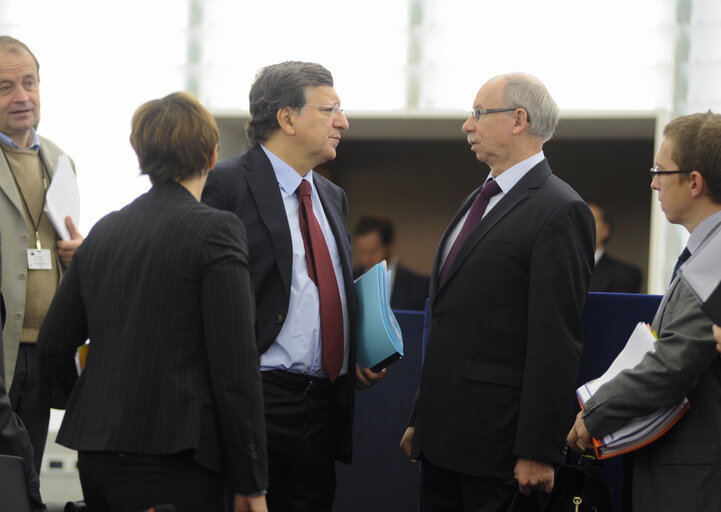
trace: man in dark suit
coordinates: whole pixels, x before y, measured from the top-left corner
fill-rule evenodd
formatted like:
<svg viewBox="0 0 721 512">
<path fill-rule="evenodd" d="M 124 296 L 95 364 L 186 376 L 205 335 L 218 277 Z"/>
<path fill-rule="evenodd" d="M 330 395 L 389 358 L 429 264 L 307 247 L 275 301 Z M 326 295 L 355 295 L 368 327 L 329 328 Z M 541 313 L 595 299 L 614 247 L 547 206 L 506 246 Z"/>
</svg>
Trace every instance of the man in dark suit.
<svg viewBox="0 0 721 512">
<path fill-rule="evenodd" d="M 6 310 L 3 295 L 0 289 L 0 455 L 11 455 L 23 458 L 29 497 L 33 511 L 41 512 L 46 510 L 40 497 L 39 482 L 34 466 L 32 445 L 29 437 L 21 421 L 13 411 L 5 387 L 4 376 L 2 328 L 4 327 L 6 316 Z M 2 268 L 2 260 L 0 251 L 0 275 Z"/>
<path fill-rule="evenodd" d="M 395 255 L 395 232 L 393 224 L 390 219 L 382 215 L 364 215 L 358 222 L 353 234 L 353 240 L 355 255 L 361 266 L 354 268 L 354 278 L 358 278 L 376 264 L 385 260 L 391 273 L 390 278 L 390 297 L 392 309 L 409 310 L 424 310 L 429 287 L 429 277 L 421 275 L 399 263 Z"/>
<path fill-rule="evenodd" d="M 541 82 L 521 73 L 494 77 L 481 88 L 476 96 L 472 114 L 462 126 L 476 158 L 490 167 L 489 182 L 468 196 L 441 239 L 431 275 L 429 332 L 420 386 L 409 424 L 400 445 L 413 460 L 423 460 L 421 475 L 421 502 L 423 511 L 500 510 L 515 492 L 514 477 L 522 494 L 538 491 L 550 492 L 554 482 L 554 466 L 563 463 L 564 423 L 574 415 L 574 394 L 582 347 L 581 315 L 593 264 L 593 218 L 585 202 L 566 184 L 552 173 L 541 147 L 554 134 L 559 109 Z"/>
<path fill-rule="evenodd" d="M 142 174 L 149 175 L 153 188 L 121 210 L 100 219 L 75 255 L 49 310 L 38 339 L 38 348 L 45 371 L 58 378 L 70 396 L 58 439 L 59 444 L 78 450 L 78 464 L 84 496 L 90 510 L 136 511 L 169 502 L 179 511 L 226 511 L 225 474 L 233 491 L 235 511 L 266 512 L 264 492 L 267 486 L 266 443 L 258 356 L 253 329 L 254 307 L 248 264 L 248 250 L 244 228 L 235 216 L 199 203 L 207 172 L 217 157 L 218 129 L 210 113 L 187 93 L 176 93 L 140 106 L 133 116 L 131 142 L 137 154 Z M 87 337 L 90 341 L 85 368 L 78 379 L 73 355 Z"/>
<path fill-rule="evenodd" d="M 355 362 L 355 340 L 357 300 L 352 282 L 350 237 L 346 229 L 348 206 L 344 191 L 312 170 L 335 156 L 342 132 L 348 128 L 330 72 L 316 63 L 286 62 L 262 68 L 249 91 L 251 117 L 246 130 L 253 148 L 220 164 L 210 174 L 202 197 L 205 204 L 233 212 L 245 223 L 250 249 L 250 268 L 256 303 L 256 329 L 261 359 L 269 452 L 269 474 L 268 503 L 270 511 L 330 511 L 335 491 L 335 459 L 348 463 L 351 459 L 351 436 L 355 385 L 366 388 L 382 378 L 386 370 L 376 373 L 358 369 Z"/>
<path fill-rule="evenodd" d="M 588 204 L 594 216 L 596 228 L 596 247 L 594 256 L 595 262 L 595 267 L 589 287 L 590 292 L 640 293 L 642 274 L 640 269 L 610 256 L 606 250 L 606 245 L 612 234 L 612 221 L 607 211 L 596 203 L 589 200 Z"/>
</svg>

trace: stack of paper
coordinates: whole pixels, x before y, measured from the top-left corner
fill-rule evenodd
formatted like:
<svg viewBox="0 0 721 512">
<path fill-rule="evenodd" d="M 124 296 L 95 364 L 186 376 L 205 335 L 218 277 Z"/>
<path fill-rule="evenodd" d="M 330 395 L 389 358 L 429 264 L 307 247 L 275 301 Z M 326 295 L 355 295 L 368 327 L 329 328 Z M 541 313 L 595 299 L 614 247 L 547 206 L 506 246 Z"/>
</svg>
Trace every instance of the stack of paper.
<svg viewBox="0 0 721 512">
<path fill-rule="evenodd" d="M 637 449 L 650 443 L 668 431 L 683 415 L 690 407 L 685 397 L 681 403 L 671 406 L 662 408 L 647 416 L 634 419 L 622 428 L 605 436 L 601 439 L 594 439 L 594 448 L 598 458 L 602 459 L 625 453 Z M 629 338 L 625 347 L 602 376 L 585 384 L 577 389 L 577 396 L 582 408 L 601 386 L 611 380 L 622 371 L 636 366 L 648 352 L 654 352 L 657 337 L 648 324 L 641 322 L 636 327 Z"/>
<path fill-rule="evenodd" d="M 79 226 L 79 207 L 80 201 L 78 185 L 67 154 L 62 154 L 58 159 L 50 186 L 47 191 L 44 209 L 57 233 L 62 240 L 70 240 L 71 236 L 65 224 L 65 217 L 70 216 L 76 226 Z"/>
<path fill-rule="evenodd" d="M 357 362 L 361 368 L 368 368 L 376 372 L 386 367 L 403 356 L 403 341 L 401 332 L 396 319 L 390 307 L 389 273 L 386 266 L 386 262 L 382 261 L 371 268 L 362 276 L 356 280 L 355 285 L 359 301 L 359 320 L 357 350 Z"/>
</svg>

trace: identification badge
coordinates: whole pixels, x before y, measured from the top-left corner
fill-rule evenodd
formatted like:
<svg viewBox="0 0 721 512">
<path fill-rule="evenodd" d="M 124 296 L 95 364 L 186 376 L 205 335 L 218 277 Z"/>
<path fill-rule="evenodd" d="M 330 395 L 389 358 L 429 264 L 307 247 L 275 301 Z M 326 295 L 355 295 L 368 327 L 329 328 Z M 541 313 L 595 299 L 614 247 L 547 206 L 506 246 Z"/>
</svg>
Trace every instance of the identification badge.
<svg viewBox="0 0 721 512">
<path fill-rule="evenodd" d="M 52 270 L 52 257 L 51 250 L 47 249 L 27 249 L 28 269 L 35 270 Z"/>
</svg>

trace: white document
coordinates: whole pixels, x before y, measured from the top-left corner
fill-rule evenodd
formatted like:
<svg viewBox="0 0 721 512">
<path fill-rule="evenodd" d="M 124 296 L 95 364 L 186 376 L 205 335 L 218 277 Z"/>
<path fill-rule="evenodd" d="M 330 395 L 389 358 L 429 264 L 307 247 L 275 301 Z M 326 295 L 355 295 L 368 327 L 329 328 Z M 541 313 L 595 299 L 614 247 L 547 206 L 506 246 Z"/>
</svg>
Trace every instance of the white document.
<svg viewBox="0 0 721 512">
<path fill-rule="evenodd" d="M 719 228 L 707 238 L 703 244 L 699 247 L 684 265 L 678 270 L 681 277 L 698 297 L 701 302 L 706 302 L 711 294 L 718 286 L 721 281 L 721 265 L 719 262 L 721 258 L 721 228 Z"/>
<path fill-rule="evenodd" d="M 624 348 L 619 354 L 605 373 L 600 377 L 585 384 L 577 389 L 577 395 L 583 406 L 603 384 L 611 380 L 623 370 L 632 368 L 639 364 L 645 354 L 655 350 L 654 344 L 657 338 L 648 324 L 643 322 L 639 322 L 630 336 Z"/>
<path fill-rule="evenodd" d="M 47 192 L 44 209 L 59 236 L 63 240 L 70 240 L 71 236 L 65 224 L 65 217 L 70 216 L 77 227 L 79 223 L 79 212 L 80 196 L 77 181 L 68 157 L 65 153 L 58 158 L 57 165 Z"/>
<path fill-rule="evenodd" d="M 688 402 L 685 397 L 682 402 L 673 406 L 664 407 L 647 416 L 632 419 L 623 427 L 609 434 L 599 441 L 594 438 L 594 446 L 597 456 L 602 459 L 630 451 L 646 445 L 665 433 L 689 408 Z M 640 322 L 635 328 L 628 340 L 626 345 L 605 373 L 600 377 L 585 384 L 577 389 L 577 396 L 583 407 L 602 385 L 610 381 L 624 370 L 633 368 L 638 365 L 646 354 L 654 351 L 657 337 L 648 324 Z"/>
</svg>

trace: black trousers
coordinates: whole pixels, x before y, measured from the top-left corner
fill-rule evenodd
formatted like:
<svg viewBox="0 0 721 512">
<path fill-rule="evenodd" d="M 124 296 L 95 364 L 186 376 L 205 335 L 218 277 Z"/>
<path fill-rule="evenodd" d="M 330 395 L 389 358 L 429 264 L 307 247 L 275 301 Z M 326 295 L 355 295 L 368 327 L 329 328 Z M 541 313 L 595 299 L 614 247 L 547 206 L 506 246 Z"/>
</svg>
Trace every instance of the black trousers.
<svg viewBox="0 0 721 512">
<path fill-rule="evenodd" d="M 339 397 L 348 392 L 348 376 L 339 377 L 333 385 L 327 380 L 280 371 L 263 371 L 263 381 L 269 462 L 269 483 L 267 499 L 269 512 L 322 512 L 331 510 L 335 493 L 335 457 L 337 442 Z"/>
<path fill-rule="evenodd" d="M 507 510 L 509 503 L 516 490 L 514 482 L 485 478 L 454 472 L 437 467 L 424 460 L 421 464 L 420 491 L 421 512 L 498 512 Z"/>
<path fill-rule="evenodd" d="M 50 396 L 47 388 L 41 387 L 39 365 L 36 344 L 32 343 L 20 343 L 13 381 L 8 393 L 14 412 L 22 421 L 26 429 L 34 451 L 34 462 L 36 473 L 40 474 L 44 450 L 47 438 L 50 412 Z"/>
<path fill-rule="evenodd" d="M 159 505 L 168 504 L 174 506 L 177 512 L 195 512 L 199 511 L 226 512 L 226 486 L 224 477 L 198 464 L 193 458 L 191 452 L 168 455 L 148 455 L 111 452 L 91 452 L 79 451 L 78 456 L 78 466 L 84 497 L 89 510 L 93 512 L 138 512 Z"/>
</svg>

